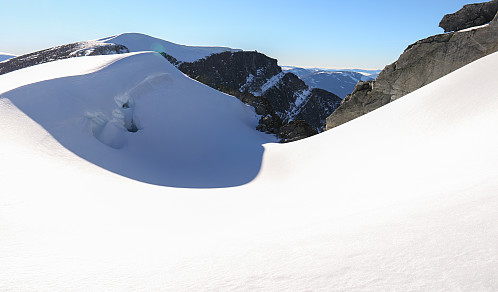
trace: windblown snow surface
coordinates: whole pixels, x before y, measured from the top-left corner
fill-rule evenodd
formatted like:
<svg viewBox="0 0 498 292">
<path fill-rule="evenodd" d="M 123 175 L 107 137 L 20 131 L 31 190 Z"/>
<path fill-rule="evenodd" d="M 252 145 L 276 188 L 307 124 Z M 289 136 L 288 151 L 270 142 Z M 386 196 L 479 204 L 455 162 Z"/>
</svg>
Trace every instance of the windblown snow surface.
<svg viewBox="0 0 498 292">
<path fill-rule="evenodd" d="M 257 118 L 252 110 L 235 99 L 189 79 L 155 53 L 133 53 L 121 55 L 83 57 L 46 63 L 0 76 L 0 266 L 0 291 L 285 291 L 498 290 L 498 132 L 498 94 L 495 89 L 495 71 L 498 66 L 498 53 L 485 57 L 367 115 L 314 137 L 288 144 L 271 143 L 273 138 L 254 130 Z M 133 134 L 125 129 L 132 118 L 139 130 Z"/>
<path fill-rule="evenodd" d="M 193 62 L 213 54 L 229 51 L 233 52 L 240 51 L 239 49 L 233 49 L 225 47 L 205 47 L 181 45 L 139 33 L 126 33 L 96 40 L 96 41 L 101 42 L 118 44 L 126 46 L 131 52 L 151 51 L 158 52 L 164 52 L 183 62 Z"/>
<path fill-rule="evenodd" d="M 0 62 L 2 62 L 11 58 L 15 57 L 17 56 L 7 53 L 0 52 Z"/>
</svg>

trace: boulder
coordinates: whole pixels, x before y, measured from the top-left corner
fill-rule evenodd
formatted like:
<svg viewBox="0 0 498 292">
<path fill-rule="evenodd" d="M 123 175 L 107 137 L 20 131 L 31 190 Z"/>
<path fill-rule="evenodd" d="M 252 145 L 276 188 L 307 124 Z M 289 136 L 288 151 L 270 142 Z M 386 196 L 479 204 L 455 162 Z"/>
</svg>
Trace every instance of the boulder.
<svg viewBox="0 0 498 292">
<path fill-rule="evenodd" d="M 456 31 L 469 28 L 486 24 L 493 20 L 498 11 L 498 0 L 494 0 L 489 2 L 472 4 L 466 5 L 461 9 L 455 13 L 449 14 L 444 16 L 439 25 L 445 32 Z"/>
</svg>

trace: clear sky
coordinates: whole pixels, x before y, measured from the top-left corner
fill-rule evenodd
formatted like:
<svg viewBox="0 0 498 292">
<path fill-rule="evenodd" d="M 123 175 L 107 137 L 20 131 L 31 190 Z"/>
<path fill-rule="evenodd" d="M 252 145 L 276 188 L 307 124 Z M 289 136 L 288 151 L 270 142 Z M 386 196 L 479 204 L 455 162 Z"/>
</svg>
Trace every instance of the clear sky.
<svg viewBox="0 0 498 292">
<path fill-rule="evenodd" d="M 20 54 L 66 43 L 99 38 L 127 32 L 139 32 L 180 44 L 225 46 L 247 50 L 256 50 L 279 60 L 279 65 L 334 68 L 332 67 L 381 69 L 386 65 L 395 61 L 406 47 L 417 40 L 444 31 L 437 26 L 444 14 L 455 12 L 465 4 L 479 2 L 470 0 L 350 0 L 269 0 L 233 1 L 215 0 L 207 1 L 189 0 L 175 1 L 161 0 L 157 1 L 99 0 L 74 1 L 42 0 L 0 0 L 0 52 Z"/>
</svg>

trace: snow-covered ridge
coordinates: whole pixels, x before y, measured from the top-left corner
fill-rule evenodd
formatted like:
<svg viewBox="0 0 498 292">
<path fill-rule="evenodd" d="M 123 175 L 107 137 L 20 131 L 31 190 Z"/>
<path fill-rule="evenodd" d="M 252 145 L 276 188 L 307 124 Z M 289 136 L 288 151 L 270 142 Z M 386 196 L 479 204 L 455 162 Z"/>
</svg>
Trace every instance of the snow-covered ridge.
<svg viewBox="0 0 498 292">
<path fill-rule="evenodd" d="M 126 46 L 131 52 L 147 51 L 164 52 L 181 62 L 193 62 L 213 54 L 229 51 L 233 52 L 240 51 L 239 49 L 233 49 L 225 47 L 214 47 L 192 46 L 181 45 L 143 34 L 137 33 L 124 33 L 119 35 L 94 40 L 97 42 L 112 43 Z"/>
<path fill-rule="evenodd" d="M 17 56 L 12 54 L 0 52 L 0 62 L 2 62 L 11 58 L 15 57 Z"/>
<path fill-rule="evenodd" d="M 120 54 L 129 52 L 127 48 L 121 45 L 112 44 L 92 41 L 85 41 L 83 42 L 74 43 L 57 46 L 11 58 L 0 63 L 0 75 L 17 70 L 41 64 L 58 60 L 82 56 L 99 55 Z"/>
</svg>

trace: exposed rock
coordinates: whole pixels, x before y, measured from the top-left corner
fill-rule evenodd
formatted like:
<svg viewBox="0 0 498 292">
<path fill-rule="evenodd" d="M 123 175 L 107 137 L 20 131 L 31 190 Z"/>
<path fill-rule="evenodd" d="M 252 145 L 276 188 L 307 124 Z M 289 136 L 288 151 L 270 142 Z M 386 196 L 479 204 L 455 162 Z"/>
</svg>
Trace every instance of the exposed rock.
<svg viewBox="0 0 498 292">
<path fill-rule="evenodd" d="M 368 85 L 360 82 L 353 93 L 344 100 L 340 106 L 326 121 L 325 130 L 333 128 L 376 109 L 440 78 L 484 56 L 498 51 L 498 18 L 495 18 L 489 25 L 471 30 L 454 32 L 446 34 L 436 35 L 419 41 L 409 46 L 396 62 L 385 67 L 376 80 Z"/>
<path fill-rule="evenodd" d="M 256 114 L 264 116 L 270 114 L 274 114 L 275 112 L 270 102 L 266 99 L 259 96 L 256 96 L 248 92 L 241 92 L 236 90 L 218 89 L 228 94 L 236 97 L 244 103 L 252 106 L 255 110 Z"/>
<path fill-rule="evenodd" d="M 276 60 L 257 52 L 240 51 L 242 52 L 226 52 L 215 54 L 194 62 L 179 62 L 166 53 L 162 53 L 169 61 L 180 69 L 185 74 L 211 87 L 236 97 L 255 108 L 256 113 L 262 116 L 257 130 L 279 135 L 280 127 L 296 119 L 304 120 L 293 127 L 307 123 L 316 130 L 320 130 L 327 116 L 339 106 L 341 99 L 335 95 L 324 90 L 310 88 L 300 79 L 292 73 L 283 73 Z M 304 137 L 302 133 L 312 133 L 303 130 L 299 137 Z"/>
<path fill-rule="evenodd" d="M 289 120 L 290 116 L 295 104 L 297 95 L 305 92 L 309 87 L 295 75 L 292 73 L 288 73 L 286 74 L 282 74 L 281 78 L 272 86 L 263 93 L 262 96 L 263 97 L 270 101 L 270 102 L 278 115 L 285 120 Z"/>
<path fill-rule="evenodd" d="M 312 89 L 305 106 L 303 106 L 300 110 L 293 118 L 296 120 L 304 120 L 316 130 L 320 129 L 322 132 L 322 128 L 326 121 L 326 118 L 336 110 L 341 104 L 342 100 L 334 94 L 322 89 L 316 88 Z"/>
<path fill-rule="evenodd" d="M 462 9 L 454 13 L 450 14 L 444 16 L 439 25 L 445 32 L 456 31 L 477 26 L 483 25 L 493 20 L 498 11 L 498 0 L 494 0 L 489 2 L 472 4 L 465 5 Z"/>
<path fill-rule="evenodd" d="M 303 139 L 317 134 L 318 132 L 307 124 L 305 121 L 299 120 L 295 120 L 297 121 L 292 121 L 282 126 L 277 136 L 277 137 L 281 138 L 281 143 L 291 142 Z"/>
<path fill-rule="evenodd" d="M 259 125 L 255 128 L 259 131 L 264 132 L 270 134 L 276 134 L 278 135 L 283 124 L 282 120 L 277 115 L 273 114 L 269 114 L 264 116 L 259 120 Z"/>
<path fill-rule="evenodd" d="M 12 58 L 0 63 L 0 75 L 24 68 L 44 63 L 67 58 L 83 56 L 116 54 L 127 53 L 130 51 L 123 45 L 110 44 L 95 42 L 81 42 L 63 45 L 35 52 Z"/>
<path fill-rule="evenodd" d="M 182 62 L 178 61 L 177 59 L 172 56 L 167 54 L 164 52 L 159 52 L 162 56 L 168 60 L 169 62 L 175 66 L 179 66 Z"/>
<path fill-rule="evenodd" d="M 346 97 L 341 103 L 337 110 L 326 119 L 326 125 L 324 130 L 328 130 L 369 112 L 388 103 L 391 98 L 387 97 L 376 99 L 370 99 L 369 95 L 373 87 L 374 81 L 366 81 L 364 82 L 359 82 L 351 94 L 346 96 Z M 354 101 L 351 101 L 352 97 Z"/>
</svg>

